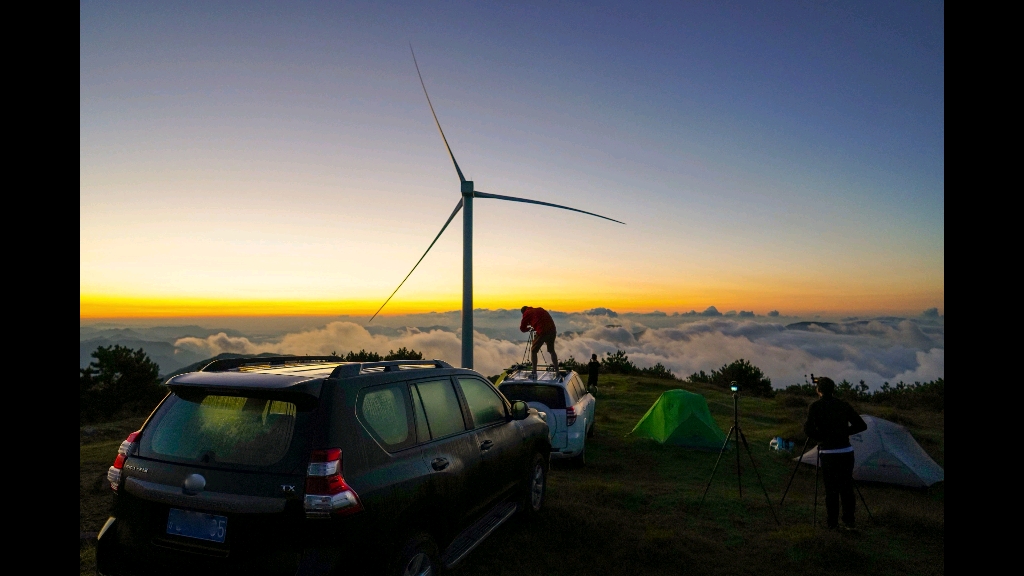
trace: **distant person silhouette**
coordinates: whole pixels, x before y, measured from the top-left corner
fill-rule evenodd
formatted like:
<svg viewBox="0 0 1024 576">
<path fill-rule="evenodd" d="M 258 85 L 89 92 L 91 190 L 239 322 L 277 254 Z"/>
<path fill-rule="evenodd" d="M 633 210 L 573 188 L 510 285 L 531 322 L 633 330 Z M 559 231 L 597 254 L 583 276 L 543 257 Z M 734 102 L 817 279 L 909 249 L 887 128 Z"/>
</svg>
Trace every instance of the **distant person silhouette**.
<svg viewBox="0 0 1024 576">
<path fill-rule="evenodd" d="M 841 499 L 843 524 L 849 530 L 855 529 L 855 505 L 852 473 L 855 461 L 854 450 L 849 441 L 849 435 L 857 434 L 867 429 L 866 423 L 848 403 L 834 397 L 835 384 L 829 377 L 816 377 L 814 381 L 819 398 L 810 405 L 804 429 L 806 435 L 818 441 L 818 452 L 824 481 L 827 528 L 839 528 L 839 505 Z"/>
<path fill-rule="evenodd" d="M 556 375 L 558 371 L 558 362 L 554 344 L 556 333 L 556 327 L 549 313 L 544 308 L 524 306 L 521 308 L 522 318 L 520 328 L 521 332 L 527 332 L 531 327 L 535 333 L 531 351 L 531 355 L 534 377 L 536 377 L 538 352 L 542 344 L 546 344 L 548 351 L 551 356 Z"/>
<path fill-rule="evenodd" d="M 597 355 L 592 353 L 592 357 L 588 365 L 588 378 L 587 385 L 588 389 L 592 387 L 596 387 L 598 383 L 598 378 L 600 366 L 600 363 L 597 359 Z"/>
</svg>

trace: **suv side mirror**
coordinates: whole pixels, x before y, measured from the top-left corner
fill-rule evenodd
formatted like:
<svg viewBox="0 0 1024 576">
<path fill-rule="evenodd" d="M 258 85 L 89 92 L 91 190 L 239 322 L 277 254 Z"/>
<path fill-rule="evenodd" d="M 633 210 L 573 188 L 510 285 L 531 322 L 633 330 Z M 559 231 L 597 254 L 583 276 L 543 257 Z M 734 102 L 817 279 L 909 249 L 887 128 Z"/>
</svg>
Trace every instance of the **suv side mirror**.
<svg viewBox="0 0 1024 576">
<path fill-rule="evenodd" d="M 511 411 L 513 420 L 521 420 L 525 419 L 528 415 L 528 405 L 523 401 L 516 401 L 512 403 L 512 407 Z"/>
</svg>

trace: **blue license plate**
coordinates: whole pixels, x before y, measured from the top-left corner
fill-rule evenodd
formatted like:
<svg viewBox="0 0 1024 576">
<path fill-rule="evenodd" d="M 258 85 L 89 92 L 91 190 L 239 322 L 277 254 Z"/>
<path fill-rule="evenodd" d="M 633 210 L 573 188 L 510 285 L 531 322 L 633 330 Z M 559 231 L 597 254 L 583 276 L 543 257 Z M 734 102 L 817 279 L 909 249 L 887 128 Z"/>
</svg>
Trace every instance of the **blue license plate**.
<svg viewBox="0 0 1024 576">
<path fill-rule="evenodd" d="M 169 534 L 221 543 L 225 542 L 227 518 L 223 516 L 171 508 L 169 511 L 166 532 Z"/>
</svg>

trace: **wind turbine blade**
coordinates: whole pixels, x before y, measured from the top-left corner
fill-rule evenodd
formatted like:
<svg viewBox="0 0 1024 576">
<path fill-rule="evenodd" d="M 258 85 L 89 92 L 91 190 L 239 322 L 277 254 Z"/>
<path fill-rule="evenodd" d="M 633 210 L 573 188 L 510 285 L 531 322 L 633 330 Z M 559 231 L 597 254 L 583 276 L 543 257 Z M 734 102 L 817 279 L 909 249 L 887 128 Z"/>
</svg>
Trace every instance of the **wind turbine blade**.
<svg viewBox="0 0 1024 576">
<path fill-rule="evenodd" d="M 416 60 L 414 52 L 410 42 L 410 48 L 419 79 L 423 88 L 429 106 L 443 140 L 455 167 L 461 182 L 467 182 L 457 163 L 452 152 L 437 118 L 431 102 Z"/>
<path fill-rule="evenodd" d="M 395 290 L 375 313 L 367 323 L 371 322 L 376 316 L 397 292 L 416 268 L 443 233 L 448 226 L 463 206 L 463 200 L 460 199 L 452 213 L 428 248 Z"/>
<path fill-rule="evenodd" d="M 590 215 L 625 225 L 625 223 L 614 219 L 590 212 L 569 207 L 552 203 L 501 195 L 491 194 L 478 191 L 474 191 L 474 197 L 495 199 L 535 204 L 569 210 Z"/>
</svg>

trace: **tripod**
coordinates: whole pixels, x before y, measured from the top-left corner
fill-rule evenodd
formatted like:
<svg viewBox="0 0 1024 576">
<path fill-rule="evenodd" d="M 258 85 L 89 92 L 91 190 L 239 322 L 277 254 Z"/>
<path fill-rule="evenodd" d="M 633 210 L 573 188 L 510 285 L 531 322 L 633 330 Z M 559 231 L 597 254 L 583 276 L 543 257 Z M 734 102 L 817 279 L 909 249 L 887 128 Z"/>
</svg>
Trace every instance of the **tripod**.
<svg viewBox="0 0 1024 576">
<path fill-rule="evenodd" d="M 526 365 L 527 361 L 530 357 L 530 352 L 534 338 L 535 334 L 534 329 L 530 329 L 529 336 L 521 363 L 522 365 Z"/>
<path fill-rule="evenodd" d="M 806 438 L 800 454 L 797 458 L 797 461 L 786 488 L 780 500 L 780 508 L 781 508 L 801 462 L 802 455 L 805 454 L 809 438 Z M 816 526 L 818 493 L 818 470 L 820 467 L 820 453 L 816 451 L 815 474 L 815 490 L 812 526 Z M 851 479 L 854 487 L 868 515 L 869 519 L 873 520 L 873 517 L 860 489 L 856 481 Z"/>
<path fill-rule="evenodd" d="M 734 402 L 734 423 L 729 432 L 719 454 L 698 508 L 699 511 L 705 499 L 718 466 L 730 439 L 736 432 L 736 456 L 739 496 L 742 500 L 742 484 L 741 477 L 742 473 L 739 449 L 741 440 L 743 447 L 746 451 L 756 474 L 769 508 L 776 523 L 781 525 L 775 513 L 755 462 L 750 451 L 746 438 L 739 425 L 738 418 L 738 389 L 736 382 L 732 382 L 731 390 Z"/>
<path fill-rule="evenodd" d="M 520 365 L 525 367 L 528 366 L 533 367 L 531 354 L 532 346 L 536 336 L 536 332 L 531 328 L 529 332 L 529 337 L 524 352 L 523 358 Z M 543 350 L 538 350 L 540 358 L 543 362 L 539 362 L 538 366 L 543 365 L 547 365 L 547 358 Z M 558 373 L 556 371 L 556 378 L 558 377 Z"/>
</svg>

